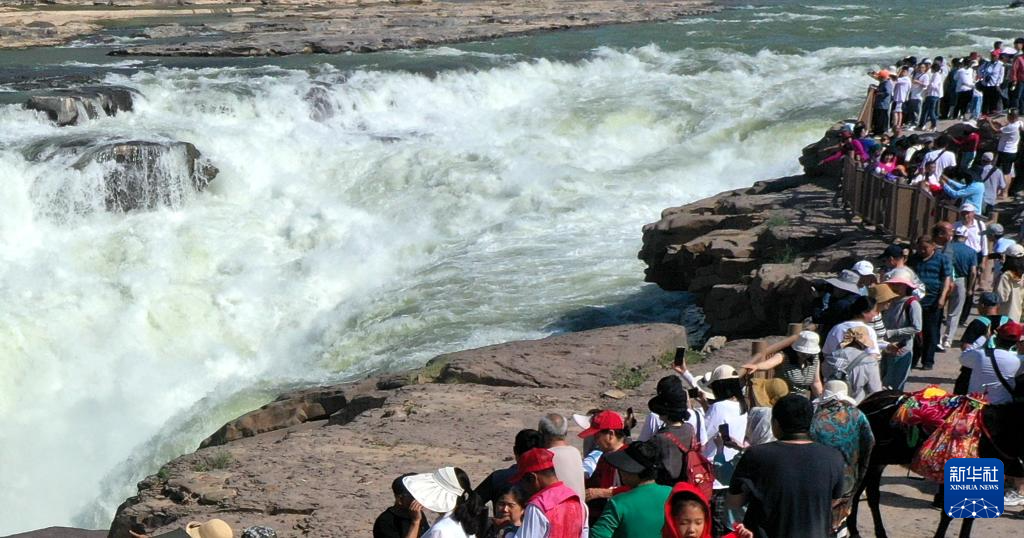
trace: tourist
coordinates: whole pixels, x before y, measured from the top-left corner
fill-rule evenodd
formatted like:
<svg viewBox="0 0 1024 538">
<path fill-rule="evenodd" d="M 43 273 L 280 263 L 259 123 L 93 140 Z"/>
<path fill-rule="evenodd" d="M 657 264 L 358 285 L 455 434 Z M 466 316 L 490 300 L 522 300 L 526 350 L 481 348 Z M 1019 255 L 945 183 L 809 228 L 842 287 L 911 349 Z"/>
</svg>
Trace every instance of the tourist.
<svg viewBox="0 0 1024 538">
<path fill-rule="evenodd" d="M 671 492 L 671 487 L 659 484 L 655 481 L 660 454 L 655 444 L 647 442 L 636 442 L 631 444 L 624 450 L 606 454 L 605 459 L 618 470 L 624 484 L 630 490 L 611 498 L 597 521 L 590 530 L 589 538 L 651 538 L 659 535 L 664 522 L 663 508 Z"/>
<path fill-rule="evenodd" d="M 853 264 L 851 270 L 858 274 L 859 278 L 858 284 L 860 295 L 866 293 L 867 288 L 878 283 L 878 277 L 872 264 L 866 260 L 861 260 Z"/>
<path fill-rule="evenodd" d="M 923 130 L 926 123 L 931 123 L 930 131 L 934 131 L 937 127 L 939 119 L 939 105 L 944 93 L 944 77 L 942 65 L 938 63 L 934 63 L 931 68 L 930 73 L 927 77 L 924 92 L 923 110 L 917 128 L 919 130 Z"/>
<path fill-rule="evenodd" d="M 899 68 L 897 78 L 893 86 L 892 124 L 894 132 L 903 127 L 904 112 L 908 105 L 907 104 L 910 98 L 911 87 L 910 68 L 904 66 Z"/>
<path fill-rule="evenodd" d="M 990 60 L 980 65 L 978 73 L 978 84 L 983 95 L 982 113 L 987 115 L 1002 112 L 1002 98 L 1000 92 L 1000 87 L 1003 81 L 1005 70 L 998 51 L 993 50 L 990 54 Z"/>
<path fill-rule="evenodd" d="M 976 85 L 975 73 L 969 59 L 965 59 L 954 73 L 956 101 L 950 116 L 954 119 L 963 119 L 969 116 L 969 107 L 971 98 Z"/>
<path fill-rule="evenodd" d="M 1000 374 L 1010 387 L 1014 387 L 1014 379 L 1022 370 L 1022 362 L 1017 350 L 1024 328 L 1019 322 L 1008 321 L 996 331 L 994 347 L 983 347 L 964 352 L 960 358 L 961 365 L 971 370 L 968 393 L 985 393 L 990 406 L 1010 403 L 1013 399 L 1011 393 L 999 378 Z M 998 366 L 999 374 L 995 373 Z"/>
<path fill-rule="evenodd" d="M 994 292 L 987 292 L 980 295 L 978 303 L 978 316 L 968 324 L 963 333 L 961 340 L 961 350 L 966 351 L 994 346 L 993 333 L 1011 320 L 1008 316 L 999 314 L 999 296 Z"/>
<path fill-rule="evenodd" d="M 583 438 L 583 468 L 585 480 L 590 478 L 595 471 L 601 456 L 602 452 L 596 445 L 594 437 Z M 602 411 L 601 409 L 592 409 L 584 415 L 578 414 L 572 414 L 574 422 L 583 430 L 589 430 L 593 417 Z"/>
<path fill-rule="evenodd" d="M 883 134 L 889 130 L 889 117 L 893 102 L 893 97 L 894 85 L 890 78 L 890 71 L 883 69 L 872 75 L 878 81 L 873 102 L 872 130 L 872 134 L 877 135 Z"/>
<path fill-rule="evenodd" d="M 277 538 L 277 534 L 275 530 L 269 527 L 262 526 L 247 527 L 241 534 L 241 538 Z M 404 538 L 404 535 L 398 535 L 401 536 Z"/>
<path fill-rule="evenodd" d="M 915 283 L 913 294 L 919 298 L 923 298 L 925 294 L 925 287 L 911 268 L 906 265 L 908 259 L 910 254 L 910 247 L 899 244 L 893 244 L 886 247 L 886 248 L 880 256 L 880 259 L 884 265 L 882 273 L 883 281 L 890 279 L 894 274 L 898 272 Z"/>
<path fill-rule="evenodd" d="M 824 152 L 834 151 L 820 162 L 819 166 L 824 165 L 847 158 L 851 158 L 856 162 L 868 162 L 870 159 L 870 153 L 864 148 L 863 143 L 859 140 L 854 138 L 853 133 L 850 129 L 845 126 L 839 130 L 840 140 L 840 144 L 825 149 Z"/>
<path fill-rule="evenodd" d="M 969 174 L 974 164 L 976 156 L 982 142 L 981 131 L 972 123 L 963 123 L 964 135 L 958 138 L 954 138 L 953 141 L 959 149 L 960 153 L 959 161 L 960 163 L 959 171 L 963 174 Z"/>
<path fill-rule="evenodd" d="M 882 351 L 881 372 L 883 385 L 902 392 L 906 383 L 911 367 L 916 336 L 921 333 L 923 325 L 922 309 L 919 298 L 913 292 L 916 287 L 915 276 L 909 269 L 897 269 L 890 273 L 885 283 L 898 297 L 883 315 L 886 330 L 883 340 L 889 343 Z"/>
<path fill-rule="evenodd" d="M 856 400 L 849 395 L 847 385 L 841 381 L 833 380 L 826 383 L 824 395 L 817 401 L 809 433 L 812 440 L 821 444 L 838 450 L 842 455 L 844 463 L 843 482 L 843 492 L 839 501 L 833 504 L 832 528 L 839 527 L 851 511 L 854 494 L 866 475 L 875 439 L 866 416 L 856 406 Z"/>
<path fill-rule="evenodd" d="M 517 463 L 507 468 L 494 471 L 483 480 L 474 491 L 485 502 L 493 503 L 497 498 L 498 492 L 510 485 L 509 479 L 517 472 Z M 531 429 L 525 429 L 518 432 L 515 437 L 513 447 L 513 454 L 517 460 L 522 454 L 531 449 L 544 446 L 543 436 L 539 431 Z"/>
<path fill-rule="evenodd" d="M 607 457 L 612 453 L 624 450 L 627 446 L 625 424 L 622 416 L 613 411 L 605 410 L 593 416 L 589 428 L 577 435 L 583 439 L 594 437 L 595 447 L 602 451 L 602 458 L 598 461 L 595 471 L 586 481 L 585 500 L 589 508 L 591 520 L 595 520 L 600 514 L 606 503 L 616 492 L 623 491 L 623 484 L 616 468 L 607 461 Z"/>
<path fill-rule="evenodd" d="M 989 215 L 1001 197 L 1002 198 L 1006 192 L 1007 186 L 1004 174 L 994 163 L 995 155 L 989 151 L 982 154 L 980 162 L 981 166 L 976 175 L 976 180 L 984 184 L 985 188 L 983 200 L 984 207 L 981 214 Z"/>
<path fill-rule="evenodd" d="M 1009 317 L 1012 321 L 1019 322 L 1024 311 L 1024 246 L 1017 243 L 1007 248 L 1000 277 L 996 287 L 996 292 L 999 297 L 1000 304 L 998 313 Z"/>
<path fill-rule="evenodd" d="M 734 508 L 748 506 L 743 524 L 757 535 L 772 538 L 813 537 L 829 537 L 833 530 L 831 525 L 832 501 L 841 498 L 844 492 L 844 463 L 841 453 L 813 441 L 809 434 L 814 412 L 810 401 L 801 395 L 790 394 L 780 399 L 773 408 L 773 419 L 779 441 L 749 448 L 740 460 L 729 487 L 729 504 Z"/>
<path fill-rule="evenodd" d="M 1017 38 L 1014 42 L 1016 53 L 1010 69 L 1010 79 L 1012 88 L 1011 97 L 1011 104 L 1010 108 L 1016 109 L 1018 112 L 1024 110 L 1024 38 Z"/>
<path fill-rule="evenodd" d="M 930 162 L 936 164 L 936 173 L 940 175 L 950 168 L 956 168 L 957 161 L 955 152 L 949 149 L 953 142 L 952 138 L 944 134 L 935 139 L 932 150 L 926 153 L 920 167 L 921 171 L 925 169 Z"/>
<path fill-rule="evenodd" d="M 522 524 L 515 538 L 586 538 L 589 532 L 587 508 L 578 495 L 558 479 L 554 468 L 553 455 L 549 450 L 535 447 L 521 456 L 519 472 L 511 479 L 530 497 L 523 514 Z"/>
<path fill-rule="evenodd" d="M 978 208 L 983 207 L 985 191 L 985 184 L 976 180 L 972 174 L 962 173 L 964 177 L 964 181 L 960 182 L 945 176 L 941 178 L 943 190 L 947 196 L 957 203 L 974 208 Z"/>
<path fill-rule="evenodd" d="M 486 502 L 472 491 L 469 477 L 461 468 L 443 467 L 433 472 L 409 476 L 403 479 L 403 483 L 412 496 L 423 508 L 442 515 L 422 537 L 426 538 L 470 538 L 485 530 L 488 520 Z"/>
<path fill-rule="evenodd" d="M 908 263 L 925 286 L 926 294 L 920 301 L 922 309 L 923 320 L 921 349 L 919 355 L 915 347 L 914 365 L 921 364 L 922 369 L 931 370 L 934 366 L 934 356 L 939 343 L 942 318 L 954 274 L 951 261 L 948 257 L 937 251 L 936 244 L 931 236 L 926 235 L 918 238 L 916 245 L 917 251 Z"/>
<path fill-rule="evenodd" d="M 999 125 L 991 118 L 986 119 L 991 128 L 1000 133 L 997 148 L 998 154 L 997 163 L 1004 175 L 1010 178 L 1014 175 L 1013 166 L 1016 159 L 1022 131 L 1024 131 L 1024 123 L 1019 118 L 1017 111 L 1010 111 L 1007 116 L 1007 123 Z M 1013 185 L 1012 179 L 1008 179 L 1008 184 Z"/>
<path fill-rule="evenodd" d="M 517 485 L 511 485 L 499 492 L 498 498 L 493 504 L 493 516 L 487 538 L 515 538 L 516 534 L 522 525 L 522 521 L 528 498 L 526 491 Z"/>
<path fill-rule="evenodd" d="M 776 440 L 772 429 L 771 418 L 772 407 L 781 398 L 789 393 L 789 387 L 785 380 L 777 378 L 768 379 L 749 379 L 748 394 L 751 400 L 748 415 L 745 442 L 746 447 L 768 443 Z"/>
<path fill-rule="evenodd" d="M 913 186 L 916 185 L 926 192 L 935 195 L 942 191 L 943 175 L 936 162 L 932 161 L 926 161 L 915 176 L 911 178 L 908 184 Z"/>
<path fill-rule="evenodd" d="M 660 484 L 671 486 L 680 481 L 687 480 L 687 455 L 690 450 L 700 450 L 700 445 L 696 438 L 696 431 L 686 420 L 690 414 L 688 407 L 688 396 L 678 376 L 668 376 L 659 380 L 656 396 L 648 402 L 648 407 L 661 418 L 663 425 L 649 441 L 657 447 L 660 457 L 657 480 Z"/>
<path fill-rule="evenodd" d="M 725 534 L 732 525 L 737 522 L 739 516 L 726 506 L 725 499 L 736 458 L 740 455 L 739 447 L 747 427 L 747 410 L 746 401 L 743 395 L 743 385 L 737 371 L 729 365 L 720 365 L 714 369 L 710 377 L 709 385 L 716 399 L 708 411 L 706 428 L 709 441 L 703 448 L 704 456 L 715 465 L 715 480 L 713 485 L 712 504 L 715 528 L 713 533 L 716 537 Z"/>
<path fill-rule="evenodd" d="M 565 440 L 568 433 L 568 422 L 562 415 L 552 413 L 540 418 L 538 429 L 544 438 L 544 446 L 553 453 L 556 474 L 560 480 L 576 493 L 582 500 L 585 496 L 585 480 L 583 469 L 582 457 L 579 451 Z"/>
<path fill-rule="evenodd" d="M 816 311 L 812 318 L 817 325 L 820 333 L 825 334 L 835 325 L 847 319 L 850 307 L 857 298 L 867 292 L 861 289 L 860 284 L 861 276 L 852 270 L 843 270 L 835 277 L 825 281 L 829 288 L 823 295 L 821 299 L 821 305 Z"/>
<path fill-rule="evenodd" d="M 706 394 L 699 388 L 697 380 L 688 369 L 686 363 L 686 348 L 679 347 L 676 351 L 673 361 L 673 369 L 687 396 L 688 406 L 688 416 L 685 420 L 698 434 L 698 442 L 704 444 L 705 406 L 708 399 L 712 399 L 714 395 Z M 658 413 L 653 410 L 648 414 L 637 440 L 642 441 L 649 441 L 665 424 Z M 667 380 L 663 378 L 659 383 L 659 387 Z"/>
<path fill-rule="evenodd" d="M 700 490 L 685 482 L 681 482 L 674 487 L 665 505 L 665 521 L 662 530 L 661 538 L 712 538 L 712 514 L 709 501 Z M 722 538 L 754 538 L 754 534 L 744 527 L 742 523 L 737 523 L 733 528 L 732 532 L 725 534 Z"/>
<path fill-rule="evenodd" d="M 965 241 L 966 245 L 974 251 L 978 259 L 978 264 L 988 253 L 988 243 L 985 237 L 987 226 L 977 216 L 978 206 L 971 203 L 963 203 L 960 208 L 960 219 L 953 224 L 954 229 L 959 226 L 963 226 L 966 230 Z"/>
<path fill-rule="evenodd" d="M 392 483 L 391 487 L 394 498 L 394 504 L 379 515 L 374 522 L 372 533 L 373 538 L 416 538 L 425 534 L 430 527 L 422 511 L 422 505 L 414 499 L 404 484 L 404 479 L 413 476 L 414 472 L 397 477 Z"/>
<path fill-rule="evenodd" d="M 805 396 L 812 395 L 816 396 L 820 394 L 822 389 L 819 371 L 819 355 L 822 350 L 819 344 L 820 338 L 818 334 L 813 331 L 802 331 L 792 345 L 781 352 L 769 357 L 744 365 L 744 368 L 751 372 L 758 371 L 774 371 L 774 377 L 784 380 L 787 384 L 789 392 L 800 394 Z M 864 297 L 858 296 L 847 310 L 848 314 L 860 304 Z M 833 327 L 838 327 L 846 324 L 845 320 Z"/>
<path fill-rule="evenodd" d="M 939 348 L 943 350 L 951 347 L 962 318 L 961 315 L 964 308 L 970 309 L 973 288 L 977 281 L 979 254 L 968 246 L 966 242 L 969 230 L 964 224 L 958 224 L 954 230 L 954 241 L 947 246 L 944 252 L 950 259 L 953 265 L 954 273 L 952 280 L 952 286 L 948 299 L 942 339 Z"/>
<path fill-rule="evenodd" d="M 858 403 L 869 395 L 879 391 L 883 388 L 878 360 L 881 356 L 873 351 L 872 346 L 875 342 L 869 332 L 871 328 L 864 326 L 854 326 L 845 330 L 837 348 L 825 356 L 822 372 L 825 380 L 843 380 L 850 388 L 854 399 Z M 885 298 L 897 296 L 885 285 L 880 285 L 881 292 L 891 294 L 881 296 Z"/>
<path fill-rule="evenodd" d="M 880 351 L 877 336 L 871 325 L 878 312 L 878 304 L 872 297 L 860 297 L 850 308 L 848 319 L 832 328 L 829 332 L 821 349 L 822 355 L 827 357 L 839 348 L 847 330 L 854 327 L 865 327 L 870 337 L 869 348 L 871 353 L 880 355 Z M 816 397 L 820 395 L 822 387 L 819 386 L 817 392 L 812 395 Z M 793 388 L 791 384 L 791 392 Z"/>
</svg>

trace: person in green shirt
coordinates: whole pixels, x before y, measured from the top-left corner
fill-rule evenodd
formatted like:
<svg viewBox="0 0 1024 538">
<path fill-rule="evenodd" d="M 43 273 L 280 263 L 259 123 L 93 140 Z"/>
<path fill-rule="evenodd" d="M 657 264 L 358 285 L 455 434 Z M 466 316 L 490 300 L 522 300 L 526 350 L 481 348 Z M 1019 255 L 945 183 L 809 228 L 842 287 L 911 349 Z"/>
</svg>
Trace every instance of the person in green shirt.
<svg viewBox="0 0 1024 538">
<path fill-rule="evenodd" d="M 603 510 L 600 517 L 590 530 L 590 538 L 650 538 L 660 536 L 664 520 L 663 507 L 671 492 L 671 487 L 655 483 L 656 470 L 660 457 L 658 446 L 649 442 L 634 442 L 621 451 L 606 453 L 603 457 L 619 471 L 620 479 L 630 490 L 613 496 Z"/>
</svg>

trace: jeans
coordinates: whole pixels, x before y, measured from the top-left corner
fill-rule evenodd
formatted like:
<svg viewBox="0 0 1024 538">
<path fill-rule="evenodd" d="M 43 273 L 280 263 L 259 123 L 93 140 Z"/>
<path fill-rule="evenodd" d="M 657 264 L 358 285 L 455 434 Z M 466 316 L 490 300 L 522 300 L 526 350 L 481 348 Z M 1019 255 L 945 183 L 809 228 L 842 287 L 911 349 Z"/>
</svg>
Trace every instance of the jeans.
<svg viewBox="0 0 1024 538">
<path fill-rule="evenodd" d="M 930 367 L 934 366 L 935 356 L 941 335 L 941 327 L 944 315 L 943 311 L 938 308 L 937 305 L 932 305 L 923 309 L 922 346 L 921 344 L 920 360 L 921 364 L 926 367 Z"/>
<path fill-rule="evenodd" d="M 921 103 L 921 99 L 910 99 L 904 103 L 903 110 L 904 114 L 903 123 L 905 125 L 915 125 L 920 114 Z"/>
<path fill-rule="evenodd" d="M 971 119 L 976 119 L 980 117 L 982 113 L 982 98 L 977 95 L 973 95 L 969 106 L 970 114 Z"/>
<path fill-rule="evenodd" d="M 962 152 L 960 166 L 961 171 L 965 172 L 965 173 L 969 171 L 976 157 L 976 152 L 972 151 Z"/>
<path fill-rule="evenodd" d="M 918 123 L 918 129 L 923 129 L 925 123 L 930 122 L 933 129 L 936 128 L 939 120 L 938 113 L 938 107 L 940 98 L 936 96 L 929 96 L 924 98 L 922 115 Z"/>
<path fill-rule="evenodd" d="M 943 333 L 945 343 L 952 343 L 954 340 L 966 299 L 966 279 L 962 277 L 953 280 L 953 288 L 951 293 L 947 300 L 945 326 Z"/>
<path fill-rule="evenodd" d="M 902 391 L 906 383 L 909 376 L 913 356 L 913 352 L 909 352 L 898 356 L 887 356 L 882 359 L 882 382 L 884 386 L 888 386 L 895 390 Z"/>
</svg>

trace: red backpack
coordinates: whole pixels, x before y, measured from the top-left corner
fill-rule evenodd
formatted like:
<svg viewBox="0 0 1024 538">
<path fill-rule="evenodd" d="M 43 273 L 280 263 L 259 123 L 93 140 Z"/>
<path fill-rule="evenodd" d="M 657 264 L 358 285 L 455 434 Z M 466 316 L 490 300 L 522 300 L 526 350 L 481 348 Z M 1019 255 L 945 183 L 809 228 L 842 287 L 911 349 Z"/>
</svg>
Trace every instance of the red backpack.
<svg viewBox="0 0 1024 538">
<path fill-rule="evenodd" d="M 712 496 L 714 479 L 714 468 L 712 463 L 703 455 L 700 444 L 695 433 L 691 440 L 691 444 L 689 448 L 684 447 L 682 443 L 675 435 L 666 431 L 658 435 L 663 435 L 679 448 L 684 455 L 684 477 L 679 477 L 679 481 L 683 481 L 689 483 L 700 490 L 709 500 Z"/>
</svg>

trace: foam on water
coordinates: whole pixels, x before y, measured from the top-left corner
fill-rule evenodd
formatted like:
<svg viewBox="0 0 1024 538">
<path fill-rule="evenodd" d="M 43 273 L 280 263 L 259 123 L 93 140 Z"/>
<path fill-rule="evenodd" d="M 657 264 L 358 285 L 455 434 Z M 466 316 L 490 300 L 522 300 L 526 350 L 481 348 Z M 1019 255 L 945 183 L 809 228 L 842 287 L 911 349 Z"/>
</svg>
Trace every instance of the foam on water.
<svg viewBox="0 0 1024 538">
<path fill-rule="evenodd" d="M 600 48 L 578 63 L 537 59 L 479 71 L 446 71 L 433 76 L 389 71 L 318 69 L 163 69 L 107 79 L 142 92 L 133 112 L 58 130 L 37 114 L 13 106 L 0 112 L 0 317 L 0 507 L 0 534 L 63 523 L 103 527 L 138 480 L 281 387 L 342 379 L 359 373 L 418 365 L 437 353 L 584 326 L 598 318 L 611 322 L 678 310 L 681 298 L 641 287 L 640 228 L 664 207 L 798 171 L 797 152 L 837 116 L 858 109 L 865 82 L 864 65 L 890 61 L 896 48 L 833 48 L 800 55 L 763 51 L 750 55 L 695 49 L 670 52 L 650 46 L 627 50 Z M 221 171 L 208 190 L 183 208 L 119 215 L 54 207 L 37 187 L 62 179 L 84 192 L 98 188 L 101 170 L 70 171 L 58 162 L 26 160 L 25 146 L 67 133 L 96 138 L 130 136 L 192 141 Z M 305 96 L 314 87 L 326 87 L 334 116 L 314 122 Z M 827 79 L 808 100 L 808 76 Z"/>
</svg>

